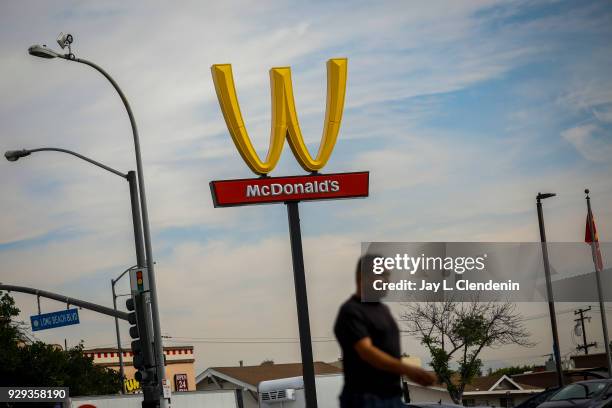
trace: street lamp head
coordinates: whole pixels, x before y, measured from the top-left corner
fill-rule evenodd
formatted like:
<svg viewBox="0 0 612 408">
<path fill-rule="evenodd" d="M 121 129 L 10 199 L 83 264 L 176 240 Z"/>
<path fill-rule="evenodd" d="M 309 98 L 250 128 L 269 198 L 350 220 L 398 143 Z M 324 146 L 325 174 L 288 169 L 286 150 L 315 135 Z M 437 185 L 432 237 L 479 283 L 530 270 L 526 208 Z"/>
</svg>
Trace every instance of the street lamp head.
<svg viewBox="0 0 612 408">
<path fill-rule="evenodd" d="M 63 57 L 62 55 L 44 45 L 35 44 L 28 48 L 28 53 L 33 56 L 49 59 L 52 59 L 58 57 Z"/>
<path fill-rule="evenodd" d="M 30 155 L 32 153 L 29 151 L 24 149 L 22 150 L 14 150 L 5 152 L 5 157 L 8 161 L 13 162 L 17 161 L 20 158 Z"/>
<path fill-rule="evenodd" d="M 556 196 L 556 193 L 538 193 L 537 198 L 538 201 L 542 199 L 544 199 Z"/>
</svg>

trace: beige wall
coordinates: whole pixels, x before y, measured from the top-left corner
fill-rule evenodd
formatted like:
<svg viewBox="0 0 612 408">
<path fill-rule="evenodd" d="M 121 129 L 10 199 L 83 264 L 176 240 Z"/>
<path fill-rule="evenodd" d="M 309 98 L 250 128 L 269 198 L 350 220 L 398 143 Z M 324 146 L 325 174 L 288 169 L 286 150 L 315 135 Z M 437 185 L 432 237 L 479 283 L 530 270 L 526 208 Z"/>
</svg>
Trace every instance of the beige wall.
<svg viewBox="0 0 612 408">
<path fill-rule="evenodd" d="M 166 378 L 171 385 L 172 391 L 175 392 L 174 374 L 187 374 L 188 387 L 188 391 L 196 391 L 194 364 L 192 363 L 173 363 L 171 364 L 166 364 Z M 132 365 L 125 365 L 124 368 L 124 373 L 127 380 L 134 379 L 135 369 Z M 115 366 L 109 366 L 109 367 L 119 372 L 119 365 Z"/>
<path fill-rule="evenodd" d="M 164 347 L 164 352 L 166 359 L 166 378 L 171 387 L 172 391 L 175 392 L 175 380 L 174 376 L 177 374 L 187 374 L 187 381 L 188 391 L 195 391 L 196 387 L 194 363 L 195 359 L 192 346 L 186 347 Z M 101 365 L 119 371 L 119 355 L 116 349 L 93 349 L 91 350 L 84 350 L 84 354 L 92 358 L 95 365 Z M 133 380 L 136 371 L 132 365 L 132 353 L 128 350 L 124 350 L 122 354 L 124 365 L 124 372 L 127 382 L 126 387 L 129 392 L 129 387 L 134 386 L 138 387 Z"/>
</svg>

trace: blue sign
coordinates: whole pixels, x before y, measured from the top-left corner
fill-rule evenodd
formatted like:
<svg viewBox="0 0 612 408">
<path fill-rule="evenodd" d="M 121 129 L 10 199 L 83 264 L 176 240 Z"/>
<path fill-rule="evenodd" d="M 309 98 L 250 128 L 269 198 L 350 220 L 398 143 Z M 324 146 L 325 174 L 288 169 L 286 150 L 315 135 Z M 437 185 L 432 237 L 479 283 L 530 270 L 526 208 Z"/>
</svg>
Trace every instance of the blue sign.
<svg viewBox="0 0 612 408">
<path fill-rule="evenodd" d="M 32 331 L 44 330 L 59 327 L 76 324 L 79 324 L 78 309 L 74 308 L 75 309 L 62 310 L 62 311 L 30 316 Z"/>
</svg>

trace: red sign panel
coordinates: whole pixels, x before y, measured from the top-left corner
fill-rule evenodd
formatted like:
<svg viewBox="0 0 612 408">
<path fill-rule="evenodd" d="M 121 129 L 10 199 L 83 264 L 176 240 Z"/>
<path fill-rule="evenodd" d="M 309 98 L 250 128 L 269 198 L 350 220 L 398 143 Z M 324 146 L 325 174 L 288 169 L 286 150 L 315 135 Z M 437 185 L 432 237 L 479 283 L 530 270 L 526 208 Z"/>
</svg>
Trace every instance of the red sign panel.
<svg viewBox="0 0 612 408">
<path fill-rule="evenodd" d="M 188 391 L 188 378 L 186 374 L 175 374 L 174 378 L 175 382 L 175 391 L 180 392 Z"/>
<path fill-rule="evenodd" d="M 369 192 L 369 172 L 354 172 L 352 173 L 320 174 L 301 176 L 279 177 L 263 177 L 251 179 L 244 179 L 211 181 L 210 185 L 215 207 L 220 207 L 295 201 L 367 197 Z"/>
</svg>

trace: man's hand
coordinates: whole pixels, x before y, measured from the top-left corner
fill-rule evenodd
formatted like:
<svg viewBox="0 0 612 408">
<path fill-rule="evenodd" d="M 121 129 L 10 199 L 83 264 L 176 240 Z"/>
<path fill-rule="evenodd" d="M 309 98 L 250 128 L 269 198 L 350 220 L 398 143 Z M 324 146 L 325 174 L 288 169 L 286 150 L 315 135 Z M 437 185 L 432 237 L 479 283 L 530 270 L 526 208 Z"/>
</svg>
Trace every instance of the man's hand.
<svg viewBox="0 0 612 408">
<path fill-rule="evenodd" d="M 403 374 L 411 380 L 422 386 L 430 386 L 434 384 L 436 380 L 436 376 L 430 372 L 426 371 L 419 367 L 408 365 L 404 365 L 406 369 Z"/>
<path fill-rule="evenodd" d="M 419 367 L 403 364 L 400 359 L 396 358 L 381 350 L 372 344 L 370 337 L 366 337 L 356 342 L 354 347 L 360 358 L 374 367 L 386 371 L 400 375 L 404 375 L 414 382 L 423 386 L 431 386 L 435 381 L 437 377 Z"/>
</svg>

